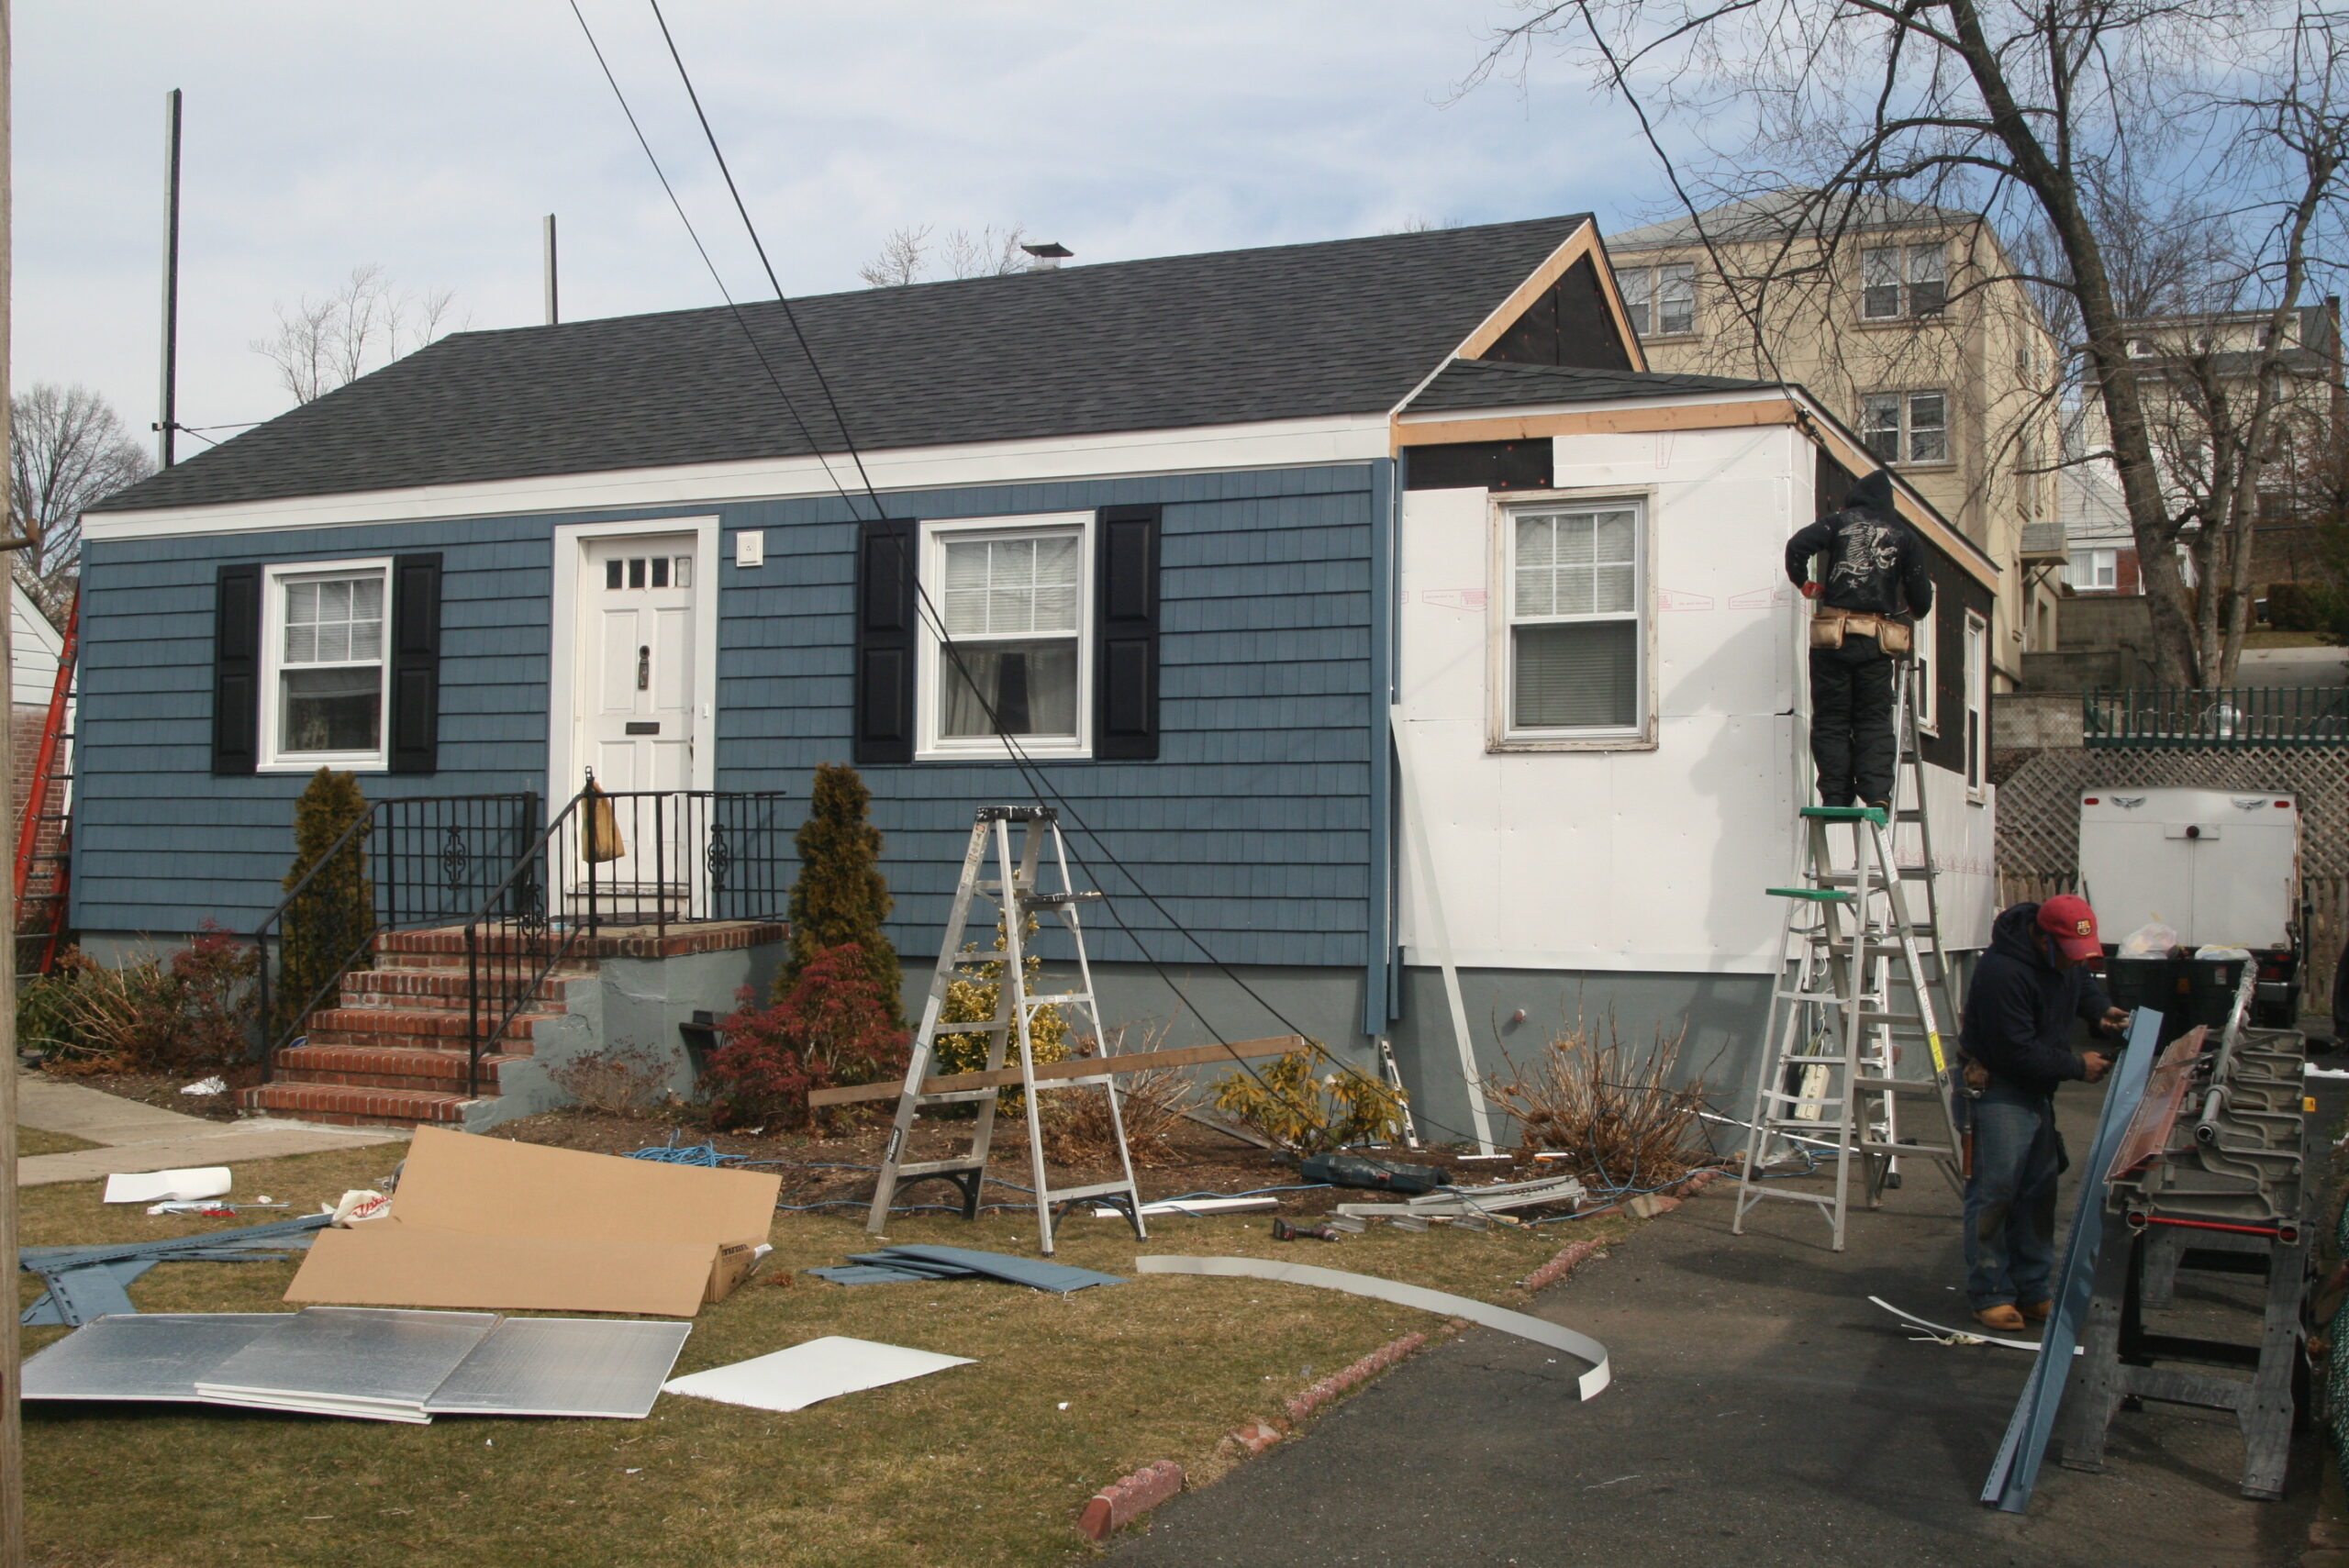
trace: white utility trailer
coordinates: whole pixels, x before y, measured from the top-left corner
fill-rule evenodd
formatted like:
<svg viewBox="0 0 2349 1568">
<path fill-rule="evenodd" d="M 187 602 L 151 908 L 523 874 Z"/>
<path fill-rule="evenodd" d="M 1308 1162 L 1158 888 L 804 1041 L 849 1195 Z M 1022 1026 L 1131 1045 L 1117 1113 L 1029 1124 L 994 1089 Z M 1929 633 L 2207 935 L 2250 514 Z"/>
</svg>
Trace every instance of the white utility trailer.
<svg viewBox="0 0 2349 1568">
<path fill-rule="evenodd" d="M 2101 933 L 2110 947 L 2147 924 L 2158 922 L 2176 929 L 2182 955 L 2206 946 L 2243 947 L 2259 960 L 2261 1012 L 2287 1027 L 2297 1014 L 2301 943 L 2306 934 L 2299 869 L 2300 813 L 2291 792 L 2130 786 L 2082 791 L 2077 859 L 2083 892 L 2096 910 Z"/>
</svg>

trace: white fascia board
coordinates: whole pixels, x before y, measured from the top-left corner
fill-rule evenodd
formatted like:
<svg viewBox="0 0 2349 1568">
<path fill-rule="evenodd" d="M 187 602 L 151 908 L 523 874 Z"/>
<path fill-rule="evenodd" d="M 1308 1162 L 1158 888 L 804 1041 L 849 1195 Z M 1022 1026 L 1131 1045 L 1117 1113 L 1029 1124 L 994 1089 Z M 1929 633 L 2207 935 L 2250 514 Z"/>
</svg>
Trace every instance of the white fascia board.
<svg viewBox="0 0 2349 1568">
<path fill-rule="evenodd" d="M 845 454 L 560 474 L 461 484 L 86 515 L 83 536 L 99 541 L 362 525 L 468 517 L 707 504 L 862 494 L 856 465 Z M 1321 418 L 864 452 L 863 468 L 882 494 L 997 484 L 1354 463 L 1388 457 L 1390 424 L 1384 412 Z"/>
<path fill-rule="evenodd" d="M 1791 390 L 1784 386 L 1773 385 L 1760 388 L 1678 392 L 1650 396 L 1605 398 L 1540 404 L 1524 404 L 1410 413 L 1398 416 L 1398 423 L 1405 425 L 1437 424 L 1501 417 L 1534 417 L 1658 407 L 1696 406 L 1787 400 Z"/>
<path fill-rule="evenodd" d="M 1456 967 L 1464 969 L 1579 973 L 1775 973 L 1779 967 L 1771 953 L 1741 954 L 1714 951 L 1603 951 L 1589 950 L 1553 951 L 1493 951 L 1457 950 L 1451 955 Z M 1414 968 L 1437 968 L 1437 959 L 1431 949 L 1408 944 L 1402 949 L 1404 965 Z"/>
</svg>

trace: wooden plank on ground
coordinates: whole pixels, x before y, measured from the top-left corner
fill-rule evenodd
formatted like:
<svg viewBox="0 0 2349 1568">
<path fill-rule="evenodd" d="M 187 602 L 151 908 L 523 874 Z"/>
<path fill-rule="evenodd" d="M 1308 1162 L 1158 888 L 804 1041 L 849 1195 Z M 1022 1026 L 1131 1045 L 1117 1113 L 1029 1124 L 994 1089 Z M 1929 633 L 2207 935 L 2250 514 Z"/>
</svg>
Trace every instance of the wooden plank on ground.
<svg viewBox="0 0 2349 1568">
<path fill-rule="evenodd" d="M 1039 1082 L 1188 1066 L 1283 1055 L 1308 1047 L 1302 1037 L 1289 1035 L 1246 1041 L 1123 1054 L 1102 1058 L 1079 1057 L 1036 1065 L 1032 1076 Z M 921 1092 L 938 1094 L 1020 1084 L 1020 1070 L 1016 1066 L 926 1078 Z M 811 1106 L 896 1098 L 902 1093 L 902 1083 L 888 1083 L 814 1090 L 807 1096 Z"/>
</svg>

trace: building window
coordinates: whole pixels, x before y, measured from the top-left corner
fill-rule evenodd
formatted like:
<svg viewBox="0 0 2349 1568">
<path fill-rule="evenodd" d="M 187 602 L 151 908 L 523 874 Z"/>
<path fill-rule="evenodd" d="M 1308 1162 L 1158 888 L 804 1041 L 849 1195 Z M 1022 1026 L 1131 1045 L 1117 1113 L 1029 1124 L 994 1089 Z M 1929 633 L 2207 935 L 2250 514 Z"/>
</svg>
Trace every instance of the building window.
<svg viewBox="0 0 2349 1568">
<path fill-rule="evenodd" d="M 1675 264 L 1618 272 L 1617 282 L 1635 333 L 1642 338 L 1689 334 L 1695 331 L 1693 264 Z"/>
<path fill-rule="evenodd" d="M 1918 727 L 1925 734 L 1938 736 L 1940 728 L 1937 682 L 1940 671 L 1937 614 L 1939 600 L 1934 606 L 1913 619 L 1913 658 L 1915 664 L 1915 686 Z"/>
<path fill-rule="evenodd" d="M 1985 798 L 1989 679 L 1987 622 L 1979 616 L 1968 611 L 1964 621 L 1964 776 L 1970 798 L 1978 803 Z"/>
<path fill-rule="evenodd" d="M 387 727 L 384 661 L 389 561 L 270 567 L 264 615 L 264 766 L 306 770 L 326 765 L 362 769 L 386 766 L 384 740 Z"/>
<path fill-rule="evenodd" d="M 1946 263 L 1942 245 L 1938 244 L 1865 249 L 1861 253 L 1862 316 L 1866 320 L 1887 320 L 1934 316 L 1943 312 L 1947 302 Z"/>
<path fill-rule="evenodd" d="M 1508 728 L 1512 736 L 1531 738 L 1600 738 L 1638 733 L 1644 722 L 1642 672 L 1644 588 L 1640 562 L 1642 508 L 1634 502 L 1609 502 L 1598 505 L 1518 510 L 1508 515 L 1509 603 L 1507 657 Z"/>
<path fill-rule="evenodd" d="M 2075 591 L 2090 592 L 2118 591 L 2118 549 L 2087 549 L 2071 550 L 2064 579 Z"/>
<path fill-rule="evenodd" d="M 1009 737 L 1023 754 L 1081 755 L 1088 744 L 1091 682 L 1085 628 L 1089 622 L 1089 514 L 1063 514 L 1041 518 L 928 525 L 920 575 L 922 631 L 927 649 L 921 686 L 924 751 L 932 755 L 1007 755 Z"/>
<path fill-rule="evenodd" d="M 1870 394 L 1862 400 L 1862 438 L 1870 451 L 1885 462 L 1935 463 L 1950 462 L 1950 439 L 1946 394 L 1940 391 Z"/>
</svg>

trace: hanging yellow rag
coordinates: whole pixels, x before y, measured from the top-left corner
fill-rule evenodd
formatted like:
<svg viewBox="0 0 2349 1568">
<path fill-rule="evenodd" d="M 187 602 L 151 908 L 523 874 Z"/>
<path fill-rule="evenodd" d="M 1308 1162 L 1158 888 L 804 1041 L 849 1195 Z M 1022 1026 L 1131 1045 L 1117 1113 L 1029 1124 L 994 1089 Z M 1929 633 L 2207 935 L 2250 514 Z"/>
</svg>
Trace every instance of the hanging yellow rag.
<svg viewBox="0 0 2349 1568">
<path fill-rule="evenodd" d="M 591 778 L 584 788 L 581 852 L 584 862 L 595 864 L 609 863 L 623 858 L 627 851 L 617 820 L 617 814 L 612 801 Z"/>
</svg>

